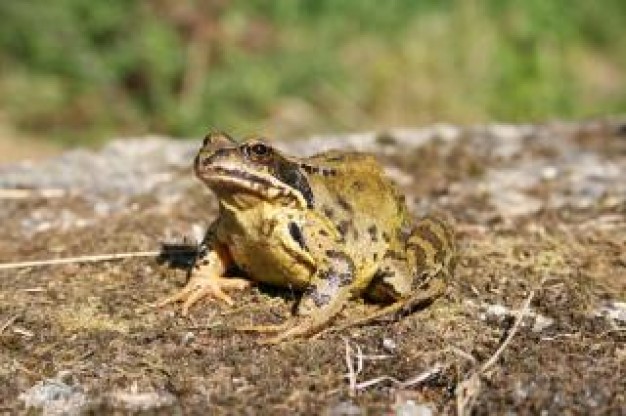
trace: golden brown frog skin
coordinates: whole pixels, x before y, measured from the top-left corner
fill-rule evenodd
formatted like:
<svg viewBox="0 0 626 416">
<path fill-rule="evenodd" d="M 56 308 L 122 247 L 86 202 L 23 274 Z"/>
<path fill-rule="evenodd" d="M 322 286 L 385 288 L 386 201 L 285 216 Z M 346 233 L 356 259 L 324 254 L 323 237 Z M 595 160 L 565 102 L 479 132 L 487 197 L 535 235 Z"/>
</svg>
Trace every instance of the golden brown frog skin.
<svg viewBox="0 0 626 416">
<path fill-rule="evenodd" d="M 456 256 L 454 233 L 446 222 L 437 218 L 426 218 L 414 223 L 404 201 L 373 156 L 361 153 L 332 151 L 301 159 L 285 155 L 259 139 L 250 139 L 240 144 L 223 133 L 210 133 L 195 159 L 195 174 L 219 197 L 220 213 L 209 229 L 203 243 L 206 253 L 198 263 L 187 286 L 179 293 L 162 301 L 161 305 L 183 300 L 183 315 L 187 314 L 190 306 L 204 296 L 212 296 L 231 304 L 232 300 L 222 289 L 248 287 L 249 280 L 225 276 L 234 265 L 252 280 L 302 291 L 295 322 L 268 328 L 282 331 L 272 342 L 300 336 L 308 336 L 320 331 L 339 313 L 350 298 L 363 296 L 389 305 L 361 322 L 404 309 L 410 310 L 419 303 L 434 299 L 442 293 L 447 279 L 452 275 Z"/>
</svg>

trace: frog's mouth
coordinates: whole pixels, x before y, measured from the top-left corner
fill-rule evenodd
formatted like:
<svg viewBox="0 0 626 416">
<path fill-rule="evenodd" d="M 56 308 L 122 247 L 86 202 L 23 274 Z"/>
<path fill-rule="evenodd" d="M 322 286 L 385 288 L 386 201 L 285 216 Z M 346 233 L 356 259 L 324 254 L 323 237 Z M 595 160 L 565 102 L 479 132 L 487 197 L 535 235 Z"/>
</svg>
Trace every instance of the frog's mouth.
<svg viewBox="0 0 626 416">
<path fill-rule="evenodd" d="M 211 188 L 216 193 L 221 196 L 230 196 L 243 193 L 252 195 L 262 199 L 283 204 L 288 206 L 304 208 L 308 205 L 301 194 L 278 179 L 268 174 L 264 174 L 257 172 L 253 173 L 233 167 L 214 165 L 199 169 L 196 169 L 197 176 Z"/>
</svg>

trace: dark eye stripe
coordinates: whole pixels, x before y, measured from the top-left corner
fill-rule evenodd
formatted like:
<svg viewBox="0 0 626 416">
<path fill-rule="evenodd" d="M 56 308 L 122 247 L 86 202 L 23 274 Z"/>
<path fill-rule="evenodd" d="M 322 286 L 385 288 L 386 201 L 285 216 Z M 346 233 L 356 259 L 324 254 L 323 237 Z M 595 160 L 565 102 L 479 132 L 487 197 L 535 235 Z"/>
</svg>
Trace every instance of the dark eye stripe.
<svg viewBox="0 0 626 416">
<path fill-rule="evenodd" d="M 274 173 L 277 178 L 284 183 L 297 190 L 298 190 L 307 202 L 307 207 L 312 208 L 314 204 L 314 197 L 308 181 L 303 173 L 298 168 L 296 164 L 284 162 L 278 163 Z"/>
</svg>

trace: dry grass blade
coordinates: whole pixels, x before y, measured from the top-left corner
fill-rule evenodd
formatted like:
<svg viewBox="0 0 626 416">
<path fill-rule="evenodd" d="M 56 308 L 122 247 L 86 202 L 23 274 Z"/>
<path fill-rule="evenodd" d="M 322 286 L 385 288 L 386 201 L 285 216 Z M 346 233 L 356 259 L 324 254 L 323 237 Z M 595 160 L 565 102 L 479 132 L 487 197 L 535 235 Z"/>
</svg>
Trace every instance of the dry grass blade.
<svg viewBox="0 0 626 416">
<path fill-rule="evenodd" d="M 364 357 L 362 349 L 360 345 L 356 344 L 357 352 L 357 368 L 354 376 L 358 376 L 363 370 L 364 366 Z"/>
<path fill-rule="evenodd" d="M 481 384 L 479 375 L 475 372 L 474 372 L 457 386 L 456 391 L 457 415 L 462 416 L 470 413 L 474 403 L 480 392 Z"/>
<path fill-rule="evenodd" d="M 530 304 L 535 294 L 535 290 L 532 290 L 527 297 L 518 312 L 515 321 L 506 338 L 499 347 L 486 362 L 481 365 L 479 369 L 471 372 L 469 376 L 459 383 L 456 389 L 457 415 L 462 416 L 471 413 L 471 409 L 480 392 L 481 387 L 480 376 L 496 363 L 498 359 L 510 343 L 514 336 L 518 331 L 522 321 L 529 311 Z M 545 280 L 542 280 L 541 285 L 545 284 Z"/>
<path fill-rule="evenodd" d="M 412 378 L 401 383 L 401 387 L 405 388 L 410 387 L 423 382 L 442 372 L 443 368 L 437 363 L 433 368 L 418 375 Z"/>
<path fill-rule="evenodd" d="M 361 347 L 356 343 L 356 355 L 354 350 L 347 338 L 342 337 L 345 345 L 345 361 L 348 372 L 345 376 L 349 381 L 349 387 L 350 395 L 353 396 L 359 391 L 380 383 L 384 381 L 390 381 L 401 388 L 410 387 L 425 381 L 442 371 L 441 365 L 437 365 L 431 369 L 416 376 L 406 381 L 402 381 L 390 376 L 385 375 L 359 383 L 357 383 L 357 378 L 364 368 L 364 361 L 369 360 L 373 361 L 391 358 L 389 355 L 364 355 Z M 354 360 L 356 357 L 356 369 Z"/>
<path fill-rule="evenodd" d="M 449 350 L 461 357 L 467 359 L 467 360 L 472 362 L 472 364 L 476 364 L 477 362 L 476 358 L 474 357 L 470 354 L 456 347 L 452 346 L 448 348 L 450 349 Z"/>
<path fill-rule="evenodd" d="M 379 383 L 385 381 L 390 381 L 394 384 L 401 388 L 405 388 L 413 386 L 420 383 L 424 382 L 442 371 L 442 367 L 439 365 L 435 365 L 435 367 L 416 376 L 406 381 L 402 381 L 390 376 L 382 376 L 369 380 L 363 382 L 356 385 L 356 390 L 362 390 Z"/>
<path fill-rule="evenodd" d="M 401 383 L 401 382 L 390 377 L 385 376 L 372 380 L 363 383 L 357 384 L 357 378 L 364 368 L 364 362 L 368 360 L 372 361 L 390 358 L 392 357 L 388 355 L 365 355 L 360 345 L 356 344 L 355 348 L 353 348 L 347 338 L 342 337 L 345 345 L 345 360 L 348 372 L 345 376 L 349 381 L 349 389 L 351 395 L 355 395 L 357 391 L 384 380 L 390 379 L 396 382 Z M 356 353 L 353 351 L 356 347 Z"/>
<path fill-rule="evenodd" d="M 11 317 L 0 327 L 0 335 L 9 327 L 18 319 L 20 315 L 15 315 Z"/>
<path fill-rule="evenodd" d="M 402 383 L 401 381 L 397 379 L 390 376 L 381 376 L 376 378 L 359 383 L 356 387 L 358 390 L 362 390 L 379 383 L 385 381 L 390 381 L 395 384 L 397 385 L 401 385 Z"/>
<path fill-rule="evenodd" d="M 530 304 L 534 296 L 535 292 L 533 289 L 530 293 L 519 310 L 516 319 L 507 336 L 504 341 L 496 351 L 481 367 L 479 371 L 481 373 L 483 373 L 489 369 L 498 359 L 502 353 L 507 347 L 518 330 L 524 317 L 525 317 L 529 310 Z"/>
<path fill-rule="evenodd" d="M 352 360 L 352 347 L 347 339 L 342 337 L 345 345 L 345 358 L 346 364 L 348 371 L 347 377 L 349 381 L 349 387 L 350 395 L 352 396 L 356 394 L 356 374 L 354 368 L 354 364 Z"/>
<path fill-rule="evenodd" d="M 137 257 L 157 257 L 160 253 L 160 251 L 144 251 L 140 252 L 116 253 L 111 254 L 95 255 L 84 256 L 65 258 L 18 262 L 0 264 L 0 270 L 5 270 L 31 267 L 35 267 L 79 263 L 87 263 L 109 261 Z"/>
<path fill-rule="evenodd" d="M 50 189 L 0 189 L 0 199 L 16 199 L 39 198 L 57 198 L 65 196 L 69 193 L 65 189 L 56 189 L 52 188 Z"/>
</svg>

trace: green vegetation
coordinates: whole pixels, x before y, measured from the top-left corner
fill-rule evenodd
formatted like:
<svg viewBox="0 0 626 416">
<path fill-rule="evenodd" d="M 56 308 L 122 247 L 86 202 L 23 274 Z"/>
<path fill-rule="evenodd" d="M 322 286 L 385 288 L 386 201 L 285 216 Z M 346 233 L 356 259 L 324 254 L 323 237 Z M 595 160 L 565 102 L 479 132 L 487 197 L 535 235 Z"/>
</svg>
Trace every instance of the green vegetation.
<svg viewBox="0 0 626 416">
<path fill-rule="evenodd" d="M 484 0 L 424 0 L 368 1 L 329 0 L 153 1 L 22 0 L 0 2 L 0 119 L 27 133 L 70 142 L 94 142 L 119 134 L 165 133 L 180 136 L 199 135 L 212 126 L 243 134 L 258 130 L 279 136 L 438 122 L 526 121 L 620 113 L 626 109 L 626 3 L 622 0 Z"/>
</svg>

